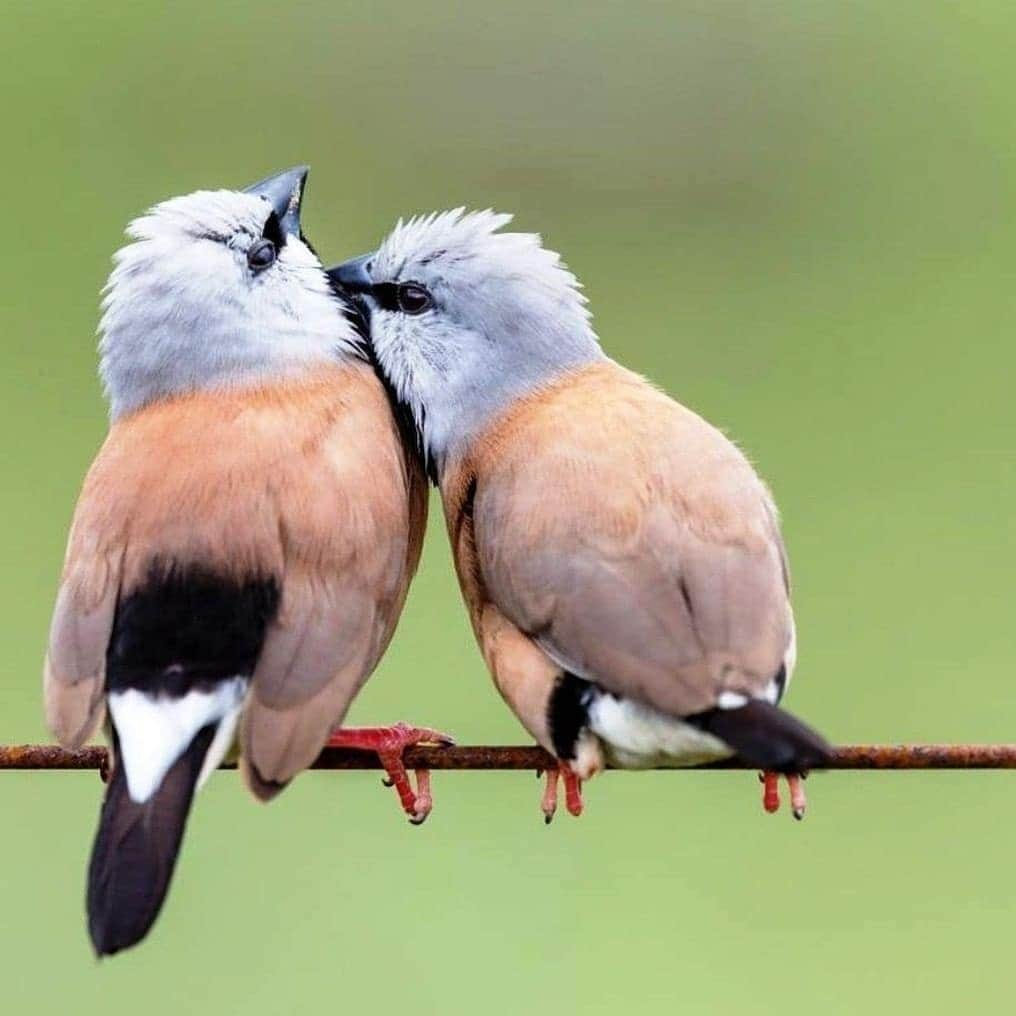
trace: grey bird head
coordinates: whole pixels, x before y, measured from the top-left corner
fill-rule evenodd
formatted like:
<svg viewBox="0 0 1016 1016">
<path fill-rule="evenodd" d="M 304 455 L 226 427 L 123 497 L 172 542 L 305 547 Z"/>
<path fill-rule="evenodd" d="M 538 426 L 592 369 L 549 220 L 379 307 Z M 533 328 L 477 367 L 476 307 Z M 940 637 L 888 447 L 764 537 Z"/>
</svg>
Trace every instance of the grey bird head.
<svg viewBox="0 0 1016 1016">
<path fill-rule="evenodd" d="M 498 232 L 513 216 L 487 211 L 466 213 L 462 208 L 399 222 L 377 251 L 333 268 L 328 272 L 335 284 L 361 302 L 369 319 L 370 341 L 378 367 L 399 401 L 412 412 L 425 458 L 439 469 L 450 452 L 481 430 L 491 418 L 517 398 L 579 366 L 603 358 L 579 284 L 555 252 L 545 249 L 538 235 Z"/>
<path fill-rule="evenodd" d="M 299 167 L 266 179 L 244 191 L 201 191 L 164 201 L 130 224 L 126 232 L 132 241 L 114 256 L 114 269 L 105 288 L 100 332 L 100 370 L 114 418 L 163 398 L 196 390 L 262 382 L 356 353 L 358 340 L 317 257 L 301 235 L 300 209 L 307 168 Z"/>
</svg>

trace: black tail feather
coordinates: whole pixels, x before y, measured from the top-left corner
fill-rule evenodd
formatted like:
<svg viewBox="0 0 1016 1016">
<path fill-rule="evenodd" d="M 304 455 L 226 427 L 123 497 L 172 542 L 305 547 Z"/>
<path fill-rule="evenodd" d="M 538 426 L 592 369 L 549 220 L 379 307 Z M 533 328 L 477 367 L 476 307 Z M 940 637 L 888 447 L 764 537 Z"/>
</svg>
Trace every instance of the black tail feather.
<svg viewBox="0 0 1016 1016">
<path fill-rule="evenodd" d="M 828 762 L 831 756 L 831 748 L 824 738 L 792 715 L 765 701 L 753 700 L 743 706 L 729 709 L 717 708 L 686 718 L 686 721 L 715 736 L 733 748 L 745 762 L 764 770 L 786 773 L 800 773 Z"/>
<path fill-rule="evenodd" d="M 169 771 L 156 792 L 143 804 L 130 799 L 122 762 L 115 766 L 103 803 L 88 871 L 87 910 L 89 932 L 96 952 L 101 958 L 137 944 L 148 932 L 159 913 L 169 886 L 201 767 L 216 730 L 213 724 L 202 729 Z"/>
</svg>

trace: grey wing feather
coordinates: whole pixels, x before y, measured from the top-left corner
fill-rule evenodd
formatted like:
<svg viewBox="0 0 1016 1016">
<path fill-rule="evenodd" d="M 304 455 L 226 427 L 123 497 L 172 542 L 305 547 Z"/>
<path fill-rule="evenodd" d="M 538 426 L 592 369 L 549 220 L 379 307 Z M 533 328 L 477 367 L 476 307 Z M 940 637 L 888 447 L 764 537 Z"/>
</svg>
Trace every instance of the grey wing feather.
<svg viewBox="0 0 1016 1016">
<path fill-rule="evenodd" d="M 82 562 L 64 578 L 59 591 L 51 624 L 44 674 L 44 704 L 47 725 L 59 742 L 66 747 L 78 747 L 94 733 L 102 719 L 103 710 L 106 656 L 113 625 L 118 595 L 118 587 L 113 568 L 97 557 L 87 562 Z"/>
<path fill-rule="evenodd" d="M 671 505 L 648 505 L 634 537 L 619 537 L 612 526 L 598 532 L 596 516 L 571 517 L 566 503 L 555 503 L 562 522 L 530 539 L 507 524 L 512 509 L 502 498 L 511 496 L 510 487 L 477 497 L 476 528 L 481 569 L 492 597 L 511 620 L 534 637 L 557 664 L 616 693 L 634 696 L 674 715 L 687 715 L 714 707 L 724 690 L 756 697 L 765 693 L 780 667 L 791 640 L 792 619 L 783 578 L 779 537 L 773 530 L 765 540 L 716 540 L 700 534 Z"/>
<path fill-rule="evenodd" d="M 352 700 L 374 667 L 383 635 L 375 598 L 338 577 L 329 582 L 288 577 L 280 615 L 270 628 L 255 671 L 240 734 L 251 788 L 262 799 L 270 796 L 316 759 L 331 730 L 342 720 Z"/>
</svg>

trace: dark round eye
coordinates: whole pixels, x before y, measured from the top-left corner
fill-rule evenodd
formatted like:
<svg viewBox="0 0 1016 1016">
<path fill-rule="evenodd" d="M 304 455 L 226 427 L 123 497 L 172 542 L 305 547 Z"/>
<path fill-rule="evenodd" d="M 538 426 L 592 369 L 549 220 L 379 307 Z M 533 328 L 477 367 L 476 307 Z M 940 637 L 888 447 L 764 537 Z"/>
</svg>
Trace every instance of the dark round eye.
<svg viewBox="0 0 1016 1016">
<path fill-rule="evenodd" d="M 260 239 L 253 244 L 248 251 L 247 258 L 250 268 L 256 272 L 263 270 L 273 264 L 276 259 L 276 246 L 272 241 L 265 239 Z"/>
<path fill-rule="evenodd" d="M 422 313 L 432 306 L 432 298 L 427 289 L 416 283 L 405 283 L 398 286 L 398 308 L 405 313 L 415 315 Z"/>
</svg>

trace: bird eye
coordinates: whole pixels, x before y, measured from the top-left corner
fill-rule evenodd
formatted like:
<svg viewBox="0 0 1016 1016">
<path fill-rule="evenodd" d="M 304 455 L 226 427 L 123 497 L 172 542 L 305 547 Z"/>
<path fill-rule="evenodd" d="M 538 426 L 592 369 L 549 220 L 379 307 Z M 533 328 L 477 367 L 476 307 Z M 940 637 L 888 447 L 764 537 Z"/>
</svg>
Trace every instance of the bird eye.
<svg viewBox="0 0 1016 1016">
<path fill-rule="evenodd" d="M 275 244 L 271 240 L 265 239 L 260 239 L 253 244 L 248 251 L 247 258 L 249 267 L 255 272 L 259 272 L 269 267 L 275 262 L 277 253 Z"/>
<path fill-rule="evenodd" d="M 406 283 L 399 285 L 397 295 L 399 309 L 407 314 L 414 315 L 421 314 L 432 306 L 432 298 L 427 289 L 417 283 Z"/>
</svg>

